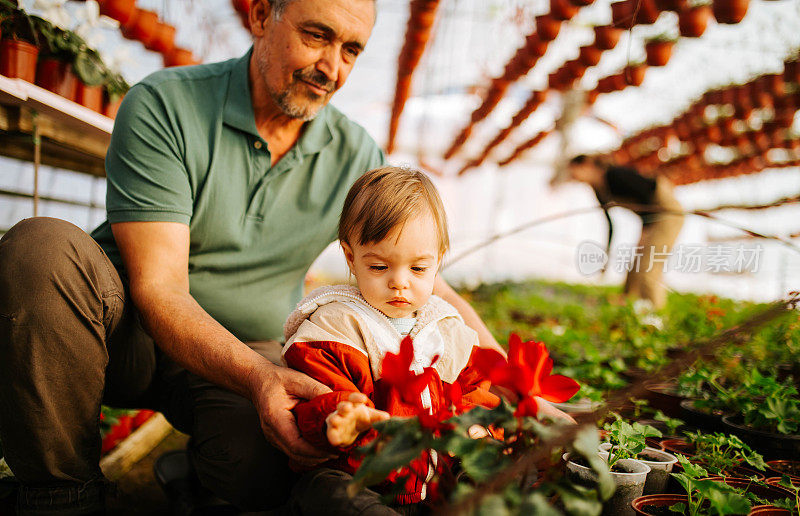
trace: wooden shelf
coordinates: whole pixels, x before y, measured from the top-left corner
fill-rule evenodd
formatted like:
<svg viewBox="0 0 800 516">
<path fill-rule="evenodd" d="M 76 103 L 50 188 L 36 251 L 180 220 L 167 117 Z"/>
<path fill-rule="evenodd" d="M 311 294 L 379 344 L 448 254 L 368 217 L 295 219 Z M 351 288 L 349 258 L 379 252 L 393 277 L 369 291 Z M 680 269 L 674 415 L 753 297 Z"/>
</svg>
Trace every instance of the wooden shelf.
<svg viewBox="0 0 800 516">
<path fill-rule="evenodd" d="M 34 127 L 38 126 L 41 142 L 41 160 L 43 164 L 101 177 L 105 177 L 104 160 L 114 122 L 109 118 L 42 88 L 22 80 L 0 76 L 0 155 L 30 161 L 34 160 Z"/>
</svg>

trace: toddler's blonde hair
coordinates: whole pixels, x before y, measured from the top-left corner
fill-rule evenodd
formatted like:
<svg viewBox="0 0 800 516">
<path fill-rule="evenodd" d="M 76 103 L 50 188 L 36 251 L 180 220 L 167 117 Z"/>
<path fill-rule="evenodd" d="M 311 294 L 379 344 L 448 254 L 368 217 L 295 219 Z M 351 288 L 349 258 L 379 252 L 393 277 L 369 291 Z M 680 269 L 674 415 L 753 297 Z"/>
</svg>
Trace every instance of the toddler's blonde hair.
<svg viewBox="0 0 800 516">
<path fill-rule="evenodd" d="M 340 219 L 338 234 L 338 239 L 351 245 L 356 241 L 361 245 L 380 242 L 396 227 L 402 225 L 410 218 L 427 209 L 436 225 L 439 236 L 439 253 L 442 257 L 449 247 L 448 227 L 443 203 L 434 185 L 425 174 L 415 169 L 392 166 L 385 166 L 367 172 L 356 180 L 347 195 Z"/>
</svg>

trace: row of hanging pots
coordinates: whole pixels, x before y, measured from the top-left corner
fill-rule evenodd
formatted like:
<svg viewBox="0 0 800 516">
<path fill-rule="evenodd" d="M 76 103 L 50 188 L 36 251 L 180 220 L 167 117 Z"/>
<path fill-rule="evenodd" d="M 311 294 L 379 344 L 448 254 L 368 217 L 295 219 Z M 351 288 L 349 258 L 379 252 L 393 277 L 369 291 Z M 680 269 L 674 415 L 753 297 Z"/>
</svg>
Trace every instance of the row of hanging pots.
<svg viewBox="0 0 800 516">
<path fill-rule="evenodd" d="M 398 74 L 395 88 L 395 92 L 389 126 L 389 133 L 387 141 L 387 153 L 393 152 L 401 114 L 410 95 L 412 77 L 429 40 L 439 3 L 439 0 L 412 0 L 409 7 L 410 13 L 407 24 L 404 43 L 398 58 Z"/>
<path fill-rule="evenodd" d="M 547 50 L 549 42 L 555 39 L 559 34 L 562 23 L 571 19 L 575 16 L 581 7 L 592 4 L 593 0 L 550 0 L 550 12 L 535 17 L 536 31 L 527 36 L 524 44 L 506 64 L 503 75 L 499 79 L 494 80 L 487 91 L 480 106 L 473 111 L 469 122 L 456 137 L 451 145 L 444 154 L 444 159 L 450 159 L 463 145 L 472 133 L 473 127 L 490 113 L 503 97 L 508 86 L 529 72 L 539 59 Z M 551 76 L 550 88 L 564 89 L 566 84 L 571 84 L 568 74 L 563 68 Z M 586 70 L 574 65 L 573 73 L 581 73 Z"/>
<path fill-rule="evenodd" d="M 122 35 L 128 39 L 138 40 L 148 49 L 162 54 L 165 67 L 199 64 L 190 50 L 182 48 L 176 46 L 175 41 L 176 28 L 159 20 L 158 13 L 136 7 L 136 0 L 98 0 L 100 13 L 119 21 Z"/>
<path fill-rule="evenodd" d="M 517 159 L 526 151 L 536 146 L 544 139 L 551 134 L 552 131 L 543 131 L 539 133 L 532 138 L 519 145 L 508 157 L 498 162 L 498 166 L 505 166 Z"/>
<path fill-rule="evenodd" d="M 735 127 L 735 120 L 747 120 L 755 107 L 769 107 L 775 110 L 774 120 L 782 127 L 789 127 L 793 120 L 795 111 L 800 105 L 800 96 L 796 94 L 787 94 L 782 74 L 765 74 L 747 83 L 708 91 L 697 101 L 690 106 L 684 114 L 676 118 L 668 125 L 646 130 L 625 140 L 620 148 L 637 159 L 656 152 L 662 147 L 667 145 L 669 139 L 673 137 L 686 141 L 705 136 L 711 143 L 721 143 L 724 137 L 736 137 L 739 133 Z M 703 116 L 708 105 L 730 104 L 736 107 L 733 116 L 720 119 L 715 124 L 707 124 Z M 641 148 L 644 141 L 645 152 L 636 152 L 637 148 Z"/>
</svg>

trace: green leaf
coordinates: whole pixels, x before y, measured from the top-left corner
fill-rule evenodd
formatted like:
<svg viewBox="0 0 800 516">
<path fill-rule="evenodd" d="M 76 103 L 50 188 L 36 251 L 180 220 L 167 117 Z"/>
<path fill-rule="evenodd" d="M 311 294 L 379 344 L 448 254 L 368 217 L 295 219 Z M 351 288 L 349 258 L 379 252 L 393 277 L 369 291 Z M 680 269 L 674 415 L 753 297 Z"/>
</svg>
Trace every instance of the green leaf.
<svg viewBox="0 0 800 516">
<path fill-rule="evenodd" d="M 510 516 L 511 514 L 502 496 L 498 494 L 494 494 L 485 497 L 482 501 L 476 512 L 476 516 Z"/>
<path fill-rule="evenodd" d="M 423 441 L 415 438 L 417 436 L 400 433 L 390 438 L 382 437 L 378 439 L 389 439 L 377 453 L 365 456 L 359 468 L 353 478 L 353 482 L 358 485 L 373 485 L 381 482 L 393 471 L 405 466 L 418 457 L 426 447 Z"/>
<path fill-rule="evenodd" d="M 669 506 L 669 510 L 680 514 L 685 514 L 686 508 L 686 504 L 682 503 L 683 502 L 679 502 L 671 506 Z"/>
<path fill-rule="evenodd" d="M 572 444 L 572 449 L 579 455 L 585 459 L 597 476 L 598 488 L 601 499 L 605 500 L 609 499 L 614 492 L 616 487 L 609 470 L 607 463 L 600 458 L 597 453 L 597 449 L 599 445 L 599 441 L 596 429 L 588 426 L 578 431 L 575 439 Z"/>
<path fill-rule="evenodd" d="M 519 507 L 518 514 L 528 514 L 540 516 L 563 516 L 560 512 L 550 505 L 547 499 L 539 492 L 532 492 L 525 498 Z M 596 516 L 596 514 L 586 515 L 589 516 Z"/>
<path fill-rule="evenodd" d="M 561 496 L 561 500 L 567 513 L 573 516 L 599 516 L 602 511 L 602 502 L 597 498 L 598 494 L 596 490 L 576 485 L 572 485 L 567 488 L 563 486 L 557 486 L 556 489 Z"/>
</svg>

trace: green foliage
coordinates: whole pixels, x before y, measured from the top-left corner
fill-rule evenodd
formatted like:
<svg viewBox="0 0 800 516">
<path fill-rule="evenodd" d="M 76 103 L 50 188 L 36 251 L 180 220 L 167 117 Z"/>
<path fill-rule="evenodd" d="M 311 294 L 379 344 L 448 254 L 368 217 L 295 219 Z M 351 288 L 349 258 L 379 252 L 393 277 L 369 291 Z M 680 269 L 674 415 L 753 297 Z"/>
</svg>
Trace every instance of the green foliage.
<svg viewBox="0 0 800 516">
<path fill-rule="evenodd" d="M 686 432 L 687 441 L 695 446 L 696 454 L 706 467 L 710 471 L 715 475 L 722 475 L 727 476 L 729 472 L 743 461 L 762 472 L 766 467 L 762 456 L 753 450 L 736 436 L 719 433 L 710 434 L 699 432 Z"/>
<path fill-rule="evenodd" d="M 688 504 L 675 504 L 670 509 L 681 514 L 692 516 L 709 513 L 704 509 L 706 504 L 710 505 L 711 514 L 724 515 L 747 514 L 751 506 L 747 498 L 723 482 L 718 482 L 707 479 L 708 473 L 705 469 L 688 461 L 683 455 L 676 455 L 683 468 L 683 473 L 670 473 L 677 480 L 686 492 L 688 497 Z"/>
<path fill-rule="evenodd" d="M 634 458 L 646 448 L 646 437 L 661 437 L 662 435 L 660 431 L 653 427 L 648 425 L 643 425 L 637 422 L 631 424 L 618 417 L 613 423 L 607 423 L 604 428 L 609 432 L 608 437 L 612 445 L 609 451 L 608 465 L 610 469 L 619 459 Z"/>
<path fill-rule="evenodd" d="M 657 410 L 654 416 L 654 419 L 663 423 L 667 427 L 667 431 L 669 435 L 676 435 L 678 428 L 684 425 L 684 421 L 676 418 L 671 418 L 665 415 L 661 410 Z"/>
</svg>

